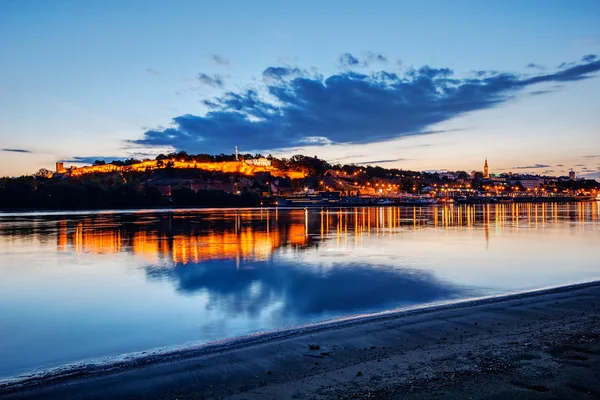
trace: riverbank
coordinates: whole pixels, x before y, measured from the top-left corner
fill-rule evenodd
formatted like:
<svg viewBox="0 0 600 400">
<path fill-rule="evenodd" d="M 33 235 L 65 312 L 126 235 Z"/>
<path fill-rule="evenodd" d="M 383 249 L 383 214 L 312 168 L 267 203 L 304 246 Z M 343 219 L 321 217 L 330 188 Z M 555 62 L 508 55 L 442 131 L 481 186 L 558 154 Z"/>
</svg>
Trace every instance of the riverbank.
<svg viewBox="0 0 600 400">
<path fill-rule="evenodd" d="M 75 371 L 58 379 L 32 381 L 21 387 L 6 386 L 0 390 L 2 399 L 213 399 L 272 399 L 295 398 L 338 399 L 370 398 L 383 399 L 412 398 L 598 398 L 600 377 L 600 284 L 594 283 L 496 299 L 463 303 L 345 322 L 326 326 L 313 326 L 303 331 L 275 336 L 266 341 L 255 338 L 232 345 L 183 353 L 135 366 L 121 365 L 107 373 Z"/>
</svg>

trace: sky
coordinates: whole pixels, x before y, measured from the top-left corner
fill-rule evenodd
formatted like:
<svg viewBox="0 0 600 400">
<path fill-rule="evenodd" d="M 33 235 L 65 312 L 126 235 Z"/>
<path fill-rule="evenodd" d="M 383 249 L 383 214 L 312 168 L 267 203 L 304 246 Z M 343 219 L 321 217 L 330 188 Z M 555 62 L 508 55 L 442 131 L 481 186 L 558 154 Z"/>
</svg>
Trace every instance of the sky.
<svg viewBox="0 0 600 400">
<path fill-rule="evenodd" d="M 64 160 L 66 165 L 85 165 L 96 159 L 141 158 L 182 150 L 192 153 L 232 153 L 236 145 L 242 153 L 287 156 L 299 153 L 323 158 L 333 163 L 351 163 L 417 170 L 482 170 L 486 156 L 492 173 L 512 172 L 566 175 L 571 168 L 580 176 L 600 179 L 600 115 L 597 98 L 600 91 L 600 1 L 479 1 L 286 1 L 86 0 L 2 0 L 0 8 L 0 176 L 31 174 L 43 167 L 53 170 L 55 161 Z"/>
</svg>

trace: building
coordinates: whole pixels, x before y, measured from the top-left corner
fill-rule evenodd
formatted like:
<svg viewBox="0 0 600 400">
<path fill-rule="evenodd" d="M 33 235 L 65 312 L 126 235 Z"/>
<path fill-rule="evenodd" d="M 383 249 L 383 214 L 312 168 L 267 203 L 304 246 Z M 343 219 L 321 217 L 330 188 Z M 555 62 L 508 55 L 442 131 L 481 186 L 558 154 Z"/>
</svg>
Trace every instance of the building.
<svg viewBox="0 0 600 400">
<path fill-rule="evenodd" d="M 443 173 L 439 173 L 439 178 L 443 180 L 444 179 L 445 179 L 453 181 L 457 179 L 457 177 L 455 173 L 449 172 L 441 172 Z"/>
<path fill-rule="evenodd" d="M 244 160 L 245 163 L 249 165 L 265 167 L 270 167 L 271 165 L 271 160 L 263 157 L 262 158 L 254 159 Z"/>
<path fill-rule="evenodd" d="M 56 162 L 56 173 L 65 173 L 67 172 L 65 168 L 64 167 L 64 163 L 62 162 Z"/>
<path fill-rule="evenodd" d="M 571 170 L 570 172 L 569 170 L 569 178 L 570 180 L 574 180 L 576 179 L 576 175 L 575 171 Z"/>
<path fill-rule="evenodd" d="M 525 188 L 528 189 L 533 189 L 538 187 L 544 183 L 544 179 L 540 177 L 525 177 L 520 180 L 521 185 Z"/>
<path fill-rule="evenodd" d="M 508 181 L 508 175 L 504 174 L 493 174 L 492 176 L 491 174 L 491 179 L 495 182 L 497 182 L 504 183 Z"/>
<path fill-rule="evenodd" d="M 483 177 L 484 179 L 488 179 L 490 178 L 488 164 L 487 157 L 486 157 L 484 165 Z"/>
<path fill-rule="evenodd" d="M 296 171 L 283 171 L 273 167 L 270 159 L 264 158 L 259 158 L 242 161 L 205 162 L 170 160 L 165 163 L 163 160 L 145 160 L 138 163 L 123 166 L 110 163 L 101 165 L 84 166 L 80 168 L 73 166 L 65 169 L 62 162 L 56 162 L 57 172 L 67 174 L 73 176 L 79 176 L 90 173 L 112 173 L 135 172 L 143 172 L 151 170 L 164 168 L 167 163 L 171 168 L 182 169 L 198 169 L 215 172 L 230 173 L 235 173 L 250 176 L 255 176 L 260 173 L 267 173 L 273 176 L 282 177 L 287 177 L 291 179 L 301 179 L 306 177 L 306 173 L 300 170 Z"/>
</svg>

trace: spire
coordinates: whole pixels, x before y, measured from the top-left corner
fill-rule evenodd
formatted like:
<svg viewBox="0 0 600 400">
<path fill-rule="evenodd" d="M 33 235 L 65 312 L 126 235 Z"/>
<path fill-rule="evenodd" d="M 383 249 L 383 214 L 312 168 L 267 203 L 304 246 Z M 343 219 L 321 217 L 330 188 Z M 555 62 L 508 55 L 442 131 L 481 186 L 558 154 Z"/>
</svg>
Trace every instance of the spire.
<svg viewBox="0 0 600 400">
<path fill-rule="evenodd" d="M 485 159 L 483 175 L 485 179 L 488 179 L 489 177 L 489 171 L 487 157 Z"/>
</svg>

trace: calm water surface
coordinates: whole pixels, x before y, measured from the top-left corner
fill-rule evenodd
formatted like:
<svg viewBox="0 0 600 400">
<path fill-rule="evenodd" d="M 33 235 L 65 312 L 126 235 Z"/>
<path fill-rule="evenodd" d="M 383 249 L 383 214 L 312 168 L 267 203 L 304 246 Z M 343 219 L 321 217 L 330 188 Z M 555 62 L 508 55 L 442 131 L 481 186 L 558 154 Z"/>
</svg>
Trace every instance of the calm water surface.
<svg viewBox="0 0 600 400">
<path fill-rule="evenodd" d="M 169 346 L 206 342 L 332 318 L 387 309 L 600 279 L 600 203 L 569 204 L 361 208 L 341 210 L 181 210 L 166 212 L 100 212 L 65 214 L 0 214 L 0 379 L 67 363 Z"/>
</svg>

